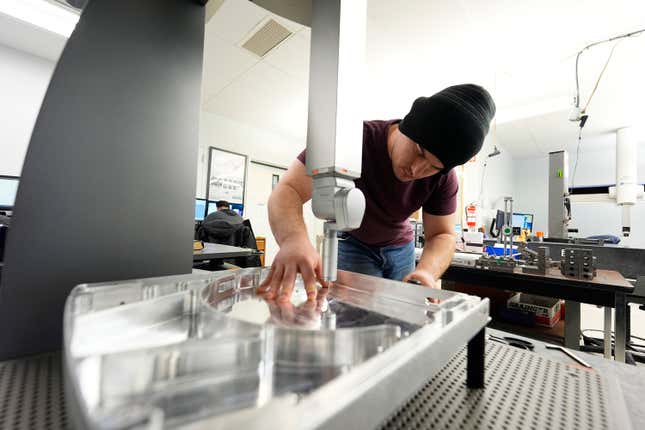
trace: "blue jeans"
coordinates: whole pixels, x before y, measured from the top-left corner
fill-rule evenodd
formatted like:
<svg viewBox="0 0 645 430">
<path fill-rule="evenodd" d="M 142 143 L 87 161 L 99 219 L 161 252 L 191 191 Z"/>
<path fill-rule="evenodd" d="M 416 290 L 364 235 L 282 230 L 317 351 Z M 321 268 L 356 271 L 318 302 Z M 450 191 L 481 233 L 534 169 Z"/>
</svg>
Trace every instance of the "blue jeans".
<svg viewBox="0 0 645 430">
<path fill-rule="evenodd" d="M 406 244 L 381 247 L 376 247 L 370 246 L 354 238 L 346 233 L 339 233 L 338 258 L 338 269 L 356 272 L 358 273 L 401 281 L 403 277 L 415 270 L 415 263 L 414 242 L 412 241 Z"/>
</svg>

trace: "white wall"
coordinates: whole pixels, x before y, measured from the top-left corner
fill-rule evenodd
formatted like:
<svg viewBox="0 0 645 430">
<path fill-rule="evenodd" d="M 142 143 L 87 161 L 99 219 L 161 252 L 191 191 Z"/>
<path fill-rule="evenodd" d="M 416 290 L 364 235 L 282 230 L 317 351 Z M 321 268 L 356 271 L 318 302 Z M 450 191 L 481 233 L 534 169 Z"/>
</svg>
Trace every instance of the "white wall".
<svg viewBox="0 0 645 430">
<path fill-rule="evenodd" d="M 541 231 L 546 233 L 548 225 L 548 157 L 515 160 L 512 167 L 514 188 L 513 190 L 514 204 L 514 211 L 521 213 L 530 213 L 534 214 L 533 232 Z"/>
<path fill-rule="evenodd" d="M 20 176 L 24 159 L 31 136 L 34 124 L 53 71 L 55 63 L 5 46 L 0 44 L 0 174 Z"/>
<path fill-rule="evenodd" d="M 205 197 L 208 163 L 208 147 L 215 147 L 247 155 L 250 161 L 256 160 L 287 168 L 306 145 L 306 141 L 285 136 L 235 121 L 222 116 L 203 111 L 200 122 L 200 145 L 197 175 L 196 197 Z M 267 238 L 267 247 L 276 246 L 272 239 L 272 234 L 266 220 L 266 208 L 260 207 L 266 204 L 266 194 L 263 190 L 267 184 L 266 176 L 249 173 L 255 167 L 250 163 L 247 167 L 247 177 L 245 195 L 245 203 L 249 210 L 248 214 L 256 236 L 263 236 Z M 315 246 L 315 236 L 322 233 L 322 222 L 314 217 L 309 202 L 304 208 L 305 221 L 311 241 Z M 267 255 L 266 264 L 271 264 L 271 258 L 275 253 L 276 249 L 267 249 Z M 260 184 L 252 181 L 262 180 Z M 253 220 L 255 216 L 263 218 Z"/>
<path fill-rule="evenodd" d="M 481 151 L 476 157 L 474 162 L 468 162 L 464 167 L 464 176 L 462 193 L 464 205 L 474 202 L 479 203 L 480 213 L 480 220 L 488 230 L 496 209 L 504 209 L 504 196 L 513 196 L 513 159 L 509 151 L 498 143 L 494 143 L 494 139 L 490 134 L 486 139 Z M 502 154 L 489 158 L 488 156 L 494 149 L 495 144 Z M 484 167 L 484 163 L 487 163 L 483 177 L 482 184 L 482 174 Z"/>
<path fill-rule="evenodd" d="M 516 160 L 513 169 L 515 181 L 514 195 L 518 212 L 535 213 L 534 230 L 546 231 L 548 222 L 548 156 L 544 157 Z M 583 237 L 598 234 L 611 234 L 622 237 L 621 210 L 617 205 L 610 203 L 573 203 L 572 208 L 573 219 L 570 227 L 579 229 L 578 236 Z M 615 150 L 613 145 L 603 145 L 599 148 L 585 148 L 583 140 L 574 182 L 574 186 L 606 185 L 615 183 Z M 632 247 L 645 248 L 645 202 L 640 200 L 632 210 L 632 236 L 620 243 Z M 638 149 L 638 181 L 645 184 L 645 145 L 641 144 Z M 576 157 L 575 151 L 569 151 L 569 174 L 572 175 Z M 616 139 L 610 135 L 607 139 Z"/>
<path fill-rule="evenodd" d="M 19 176 L 36 118 L 54 68 L 54 62 L 0 45 L 0 174 L 15 175 Z M 222 116 L 202 111 L 200 127 L 200 143 L 196 184 L 196 196 L 205 197 L 208 156 L 208 147 L 212 146 L 248 155 L 250 159 L 258 160 L 287 167 L 305 146 L 305 139 L 296 139 L 234 121 Z M 489 160 L 484 181 L 484 197 L 483 208 L 488 209 L 502 208 L 504 195 L 512 195 L 512 160 L 509 153 L 498 144 L 503 154 Z M 482 150 L 475 163 L 468 163 L 464 168 L 464 203 L 479 200 L 482 168 L 486 155 L 494 150 L 491 139 L 487 139 Z M 312 239 L 321 232 L 320 225 L 312 216 L 305 221 L 310 227 Z M 247 184 L 247 196 L 253 191 L 253 184 Z M 489 225 L 489 213 L 485 213 L 484 222 Z M 255 232 L 259 235 L 270 236 L 270 232 Z M 311 210 L 305 207 L 305 213 L 310 214 Z"/>
<path fill-rule="evenodd" d="M 252 159 L 287 167 L 305 147 L 305 141 L 291 138 L 235 121 L 219 115 L 202 111 L 200 122 L 200 150 L 198 162 L 197 196 L 203 197 L 205 193 L 208 158 L 208 147 L 211 146 L 247 155 Z"/>
</svg>

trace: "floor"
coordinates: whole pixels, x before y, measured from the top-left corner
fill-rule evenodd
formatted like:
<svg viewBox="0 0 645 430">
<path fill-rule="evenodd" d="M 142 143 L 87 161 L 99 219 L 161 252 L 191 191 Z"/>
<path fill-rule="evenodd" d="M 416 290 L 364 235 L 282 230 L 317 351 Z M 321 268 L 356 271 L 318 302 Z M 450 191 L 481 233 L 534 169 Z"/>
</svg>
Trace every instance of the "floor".
<svg viewBox="0 0 645 430">
<path fill-rule="evenodd" d="M 582 304 L 581 309 L 581 326 L 582 330 L 589 329 L 603 330 L 604 313 L 604 309 L 591 305 Z M 645 311 L 639 310 L 637 304 L 631 304 L 631 332 L 632 336 L 636 336 L 645 339 Z M 602 334 L 599 333 L 593 337 L 602 337 Z M 612 322 L 613 320 L 613 310 L 612 312 Z M 645 341 L 641 342 L 645 344 Z"/>
</svg>

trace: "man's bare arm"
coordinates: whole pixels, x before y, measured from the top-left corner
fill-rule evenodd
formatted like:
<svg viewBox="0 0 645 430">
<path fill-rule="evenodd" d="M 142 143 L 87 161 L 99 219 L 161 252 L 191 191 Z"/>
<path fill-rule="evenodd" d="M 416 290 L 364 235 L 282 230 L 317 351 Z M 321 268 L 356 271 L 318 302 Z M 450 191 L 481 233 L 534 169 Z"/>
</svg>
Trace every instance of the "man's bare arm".
<svg viewBox="0 0 645 430">
<path fill-rule="evenodd" d="M 316 277 L 322 284 L 322 267 L 321 258 L 309 241 L 303 215 L 303 204 L 310 200 L 312 191 L 312 180 L 306 173 L 305 167 L 300 161 L 296 160 L 291 165 L 271 194 L 268 205 L 270 226 L 280 249 L 273 262 L 270 274 L 260 287 L 259 292 L 266 292 L 270 296 L 278 295 L 280 301 L 288 301 L 293 291 L 295 280 L 298 273 L 302 275 L 309 298 L 316 298 Z"/>
<path fill-rule="evenodd" d="M 423 217 L 424 231 L 426 240 L 421 257 L 414 272 L 405 277 L 404 281 L 411 279 L 415 279 L 427 286 L 433 286 L 449 266 L 455 251 L 455 239 L 454 226 L 455 218 L 454 214 L 443 216 L 430 215 L 424 212 Z"/>
<path fill-rule="evenodd" d="M 307 176 L 305 167 L 298 159 L 294 161 L 278 183 L 271 194 L 268 204 L 269 220 L 272 231 L 279 245 L 290 238 L 303 238 L 308 240 L 306 228 L 303 215 L 303 205 L 310 200 L 312 191 L 312 181 L 311 177 Z"/>
</svg>

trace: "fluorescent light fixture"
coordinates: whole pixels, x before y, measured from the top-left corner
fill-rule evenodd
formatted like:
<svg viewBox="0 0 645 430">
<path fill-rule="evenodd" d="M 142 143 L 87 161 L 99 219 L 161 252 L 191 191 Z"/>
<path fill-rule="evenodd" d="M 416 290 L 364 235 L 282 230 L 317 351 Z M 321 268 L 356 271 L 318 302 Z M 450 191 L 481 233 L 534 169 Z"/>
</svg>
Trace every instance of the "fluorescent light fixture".
<svg viewBox="0 0 645 430">
<path fill-rule="evenodd" d="M 69 37 L 73 31 L 81 15 L 79 15 L 61 5 L 57 5 L 46 0 L 0 0 L 0 12 L 19 20 L 61 35 L 65 37 Z"/>
</svg>

